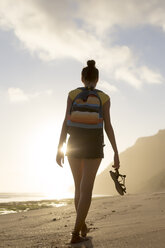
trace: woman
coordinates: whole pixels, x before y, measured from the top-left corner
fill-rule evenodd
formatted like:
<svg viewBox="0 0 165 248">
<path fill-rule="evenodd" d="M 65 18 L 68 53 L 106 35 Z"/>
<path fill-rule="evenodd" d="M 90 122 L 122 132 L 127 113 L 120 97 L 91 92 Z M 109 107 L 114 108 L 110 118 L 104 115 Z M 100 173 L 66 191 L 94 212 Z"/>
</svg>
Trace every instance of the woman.
<svg viewBox="0 0 165 248">
<path fill-rule="evenodd" d="M 103 151 L 103 133 L 102 129 L 93 129 L 87 130 L 82 128 L 81 130 L 78 128 L 76 132 L 70 132 L 69 131 L 70 135 L 67 146 L 67 152 L 68 160 L 70 165 L 74 180 L 75 186 L 75 196 L 74 201 L 77 214 L 74 230 L 72 233 L 71 243 L 78 243 L 84 241 L 88 231 L 85 221 L 91 202 L 93 186 L 97 171 L 100 165 L 101 161 L 104 156 Z M 119 169 L 120 165 L 118 153 L 113 128 L 111 124 L 110 117 L 110 99 L 108 95 L 101 91 L 97 91 L 100 99 L 102 108 L 103 116 L 104 128 L 110 142 L 114 151 L 114 163 L 113 167 L 116 169 Z M 68 116 L 70 116 L 71 111 L 73 102 L 78 94 L 83 90 L 83 88 L 79 88 L 69 92 L 68 96 L 66 113 L 61 132 L 58 148 L 56 159 L 56 161 L 61 167 L 64 160 L 64 155 L 61 149 L 66 140 L 66 138 L 68 131 Z M 87 63 L 87 67 L 83 68 L 81 78 L 86 90 L 91 90 L 95 89 L 99 78 L 99 72 L 95 65 L 95 61 L 90 59 Z M 81 231 L 81 237 L 79 233 L 80 233 Z"/>
</svg>

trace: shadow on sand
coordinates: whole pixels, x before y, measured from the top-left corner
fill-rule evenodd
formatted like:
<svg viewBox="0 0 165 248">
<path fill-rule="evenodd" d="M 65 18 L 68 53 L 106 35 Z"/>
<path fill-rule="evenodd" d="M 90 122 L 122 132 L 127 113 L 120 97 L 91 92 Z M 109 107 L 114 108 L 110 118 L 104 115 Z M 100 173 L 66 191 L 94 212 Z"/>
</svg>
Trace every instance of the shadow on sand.
<svg viewBox="0 0 165 248">
<path fill-rule="evenodd" d="M 88 240 L 81 243 L 73 244 L 69 244 L 68 248 L 93 248 L 92 239 L 92 237 L 88 236 Z"/>
</svg>

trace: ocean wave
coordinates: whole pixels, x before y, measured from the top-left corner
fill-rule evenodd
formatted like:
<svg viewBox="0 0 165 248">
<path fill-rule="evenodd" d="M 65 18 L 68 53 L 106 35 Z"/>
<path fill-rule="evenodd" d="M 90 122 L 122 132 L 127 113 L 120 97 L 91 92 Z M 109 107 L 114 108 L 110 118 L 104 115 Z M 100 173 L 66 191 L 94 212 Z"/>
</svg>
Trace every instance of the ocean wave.
<svg viewBox="0 0 165 248">
<path fill-rule="evenodd" d="M 50 200 L 32 201 L 14 202 L 0 203 L 0 215 L 7 214 L 23 212 L 26 212 L 30 210 L 33 210 L 45 208 L 60 207 L 68 205 L 73 203 L 73 199 L 64 199 L 60 200 Z"/>
</svg>

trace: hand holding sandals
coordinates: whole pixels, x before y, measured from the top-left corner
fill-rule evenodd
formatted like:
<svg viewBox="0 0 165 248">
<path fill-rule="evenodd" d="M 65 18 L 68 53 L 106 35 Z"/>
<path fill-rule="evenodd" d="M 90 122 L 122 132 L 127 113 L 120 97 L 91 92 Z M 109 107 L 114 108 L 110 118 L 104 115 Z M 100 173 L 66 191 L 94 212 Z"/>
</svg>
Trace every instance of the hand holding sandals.
<svg viewBox="0 0 165 248">
<path fill-rule="evenodd" d="M 114 165 L 111 166 L 115 169 L 119 169 L 120 168 L 120 164 L 118 152 L 115 152 L 114 157 Z"/>
</svg>

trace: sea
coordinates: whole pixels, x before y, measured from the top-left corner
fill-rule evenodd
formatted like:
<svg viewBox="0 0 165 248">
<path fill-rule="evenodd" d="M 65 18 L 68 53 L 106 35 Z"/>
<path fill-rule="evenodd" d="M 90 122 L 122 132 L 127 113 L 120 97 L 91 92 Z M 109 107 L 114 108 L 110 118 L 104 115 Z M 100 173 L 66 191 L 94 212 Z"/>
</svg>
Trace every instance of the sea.
<svg viewBox="0 0 165 248">
<path fill-rule="evenodd" d="M 49 196 L 42 193 L 0 193 L 0 215 L 9 214 L 13 213 L 26 212 L 30 210 L 45 208 L 58 207 L 67 206 L 65 205 L 72 204 L 74 203 L 73 195 L 68 195 L 65 197 L 61 199 L 57 199 L 54 197 Z M 104 195 L 93 195 L 94 199 L 96 197 L 107 197 Z"/>
<path fill-rule="evenodd" d="M 73 197 L 69 196 L 65 198 L 61 199 L 56 199 L 54 198 L 41 193 L 0 193 L 0 215 L 14 213 L 22 212 L 26 212 L 30 210 L 37 209 L 45 208 L 50 207 L 59 207 L 67 205 L 73 202 Z"/>
</svg>

